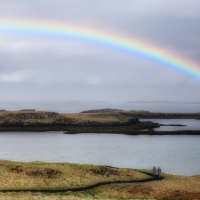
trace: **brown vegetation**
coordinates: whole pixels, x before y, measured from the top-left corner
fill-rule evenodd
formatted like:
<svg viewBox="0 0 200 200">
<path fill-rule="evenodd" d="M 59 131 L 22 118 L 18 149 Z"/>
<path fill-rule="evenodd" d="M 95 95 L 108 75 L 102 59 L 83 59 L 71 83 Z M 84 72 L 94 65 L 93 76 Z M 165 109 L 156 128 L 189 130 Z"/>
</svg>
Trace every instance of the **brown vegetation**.
<svg viewBox="0 0 200 200">
<path fill-rule="evenodd" d="M 186 200 L 191 199 L 200 199 L 200 176 L 191 176 L 191 177 L 163 174 L 163 179 L 153 178 L 151 171 L 146 170 L 122 169 L 106 166 L 81 165 L 77 164 L 57 163 L 44 163 L 40 162 L 24 163 L 5 161 L 0 161 L 0 199 L 70 199 L 139 199 L 182 199 Z"/>
</svg>

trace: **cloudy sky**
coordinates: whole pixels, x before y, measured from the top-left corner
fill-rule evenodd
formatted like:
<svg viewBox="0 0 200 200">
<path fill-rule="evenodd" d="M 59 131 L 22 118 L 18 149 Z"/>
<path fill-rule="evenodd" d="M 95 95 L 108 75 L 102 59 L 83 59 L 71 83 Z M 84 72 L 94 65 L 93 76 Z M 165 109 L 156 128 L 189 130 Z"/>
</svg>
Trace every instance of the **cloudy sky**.
<svg viewBox="0 0 200 200">
<path fill-rule="evenodd" d="M 160 100 L 175 101 L 186 101 L 193 102 L 200 101 L 200 80 L 199 80 L 151 60 L 113 48 L 104 45 L 100 45 L 70 38 L 62 38 L 54 36 L 50 36 L 8 32 L 2 32 L 0 28 L 0 100 L 30 100 L 55 101 L 59 100 L 66 101 L 122 101 L 120 102 L 145 100 L 148 101 Z M 0 20 L 10 20 L 16 21 L 20 19 L 66 23 L 77 24 L 83 27 L 89 27 L 126 36 L 143 40 L 165 49 L 171 50 L 178 53 L 183 57 L 194 61 L 200 64 L 200 0 L 128 0 L 124 1 L 120 0 L 101 0 L 97 1 L 91 0 L 36 0 L 32 1 L 22 0 L 0 0 Z"/>
</svg>

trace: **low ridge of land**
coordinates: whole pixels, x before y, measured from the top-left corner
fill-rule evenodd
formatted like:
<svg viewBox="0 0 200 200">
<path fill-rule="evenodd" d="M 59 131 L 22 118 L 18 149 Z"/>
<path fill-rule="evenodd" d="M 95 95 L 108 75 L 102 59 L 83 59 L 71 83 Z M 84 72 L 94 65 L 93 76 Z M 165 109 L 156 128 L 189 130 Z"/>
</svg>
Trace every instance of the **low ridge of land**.
<svg viewBox="0 0 200 200">
<path fill-rule="evenodd" d="M 158 125 L 150 122 L 145 123 L 141 123 L 138 118 L 129 116 L 125 116 L 119 113 L 112 112 L 108 113 L 82 113 L 64 114 L 54 112 L 38 111 L 16 111 L 14 112 L 4 111 L 0 113 L 0 131 L 65 131 L 69 133 L 86 132 L 103 132 L 107 131 L 110 132 L 123 133 L 127 128 L 127 132 L 134 131 L 132 130 L 151 129 L 159 126 Z"/>
<path fill-rule="evenodd" d="M 153 119 L 157 118 L 161 119 L 165 118 L 166 119 L 200 119 L 200 112 L 192 113 L 169 113 L 151 112 L 143 110 L 135 110 L 127 111 L 115 109 L 111 109 L 107 108 L 109 109 L 99 109 L 84 111 L 81 113 L 117 113 L 127 117 L 145 118 Z"/>
<path fill-rule="evenodd" d="M 26 110 L 18 111 L 10 111 L 0 110 L 0 131 L 63 131 L 68 134 L 73 133 L 119 133 L 135 135 L 138 134 L 193 134 L 195 135 L 200 134 L 200 131 L 176 131 L 166 132 L 162 131 L 158 132 L 153 131 L 153 129 L 161 126 L 157 123 L 147 122 L 140 122 L 138 118 L 147 118 L 151 119 L 156 118 L 165 118 L 196 119 L 200 119 L 200 113 L 159 113 L 144 111 L 125 111 L 117 109 L 101 109 L 97 110 L 92 110 L 86 111 L 79 113 L 61 113 L 42 111 L 30 111 Z"/>
</svg>

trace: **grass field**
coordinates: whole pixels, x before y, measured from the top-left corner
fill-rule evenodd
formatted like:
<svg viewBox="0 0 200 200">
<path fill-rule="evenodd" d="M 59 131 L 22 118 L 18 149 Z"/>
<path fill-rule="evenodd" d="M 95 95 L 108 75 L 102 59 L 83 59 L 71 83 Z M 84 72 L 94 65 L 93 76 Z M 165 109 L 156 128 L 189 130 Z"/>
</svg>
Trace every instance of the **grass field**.
<svg viewBox="0 0 200 200">
<path fill-rule="evenodd" d="M 147 170 L 129 169 L 122 169 L 105 166 L 84 165 L 64 163 L 50 163 L 36 162 L 24 163 L 8 161 L 2 161 L 0 163 L 0 199 L 56 199 L 117 199 L 200 199 L 200 176 L 193 176 L 189 177 L 172 175 L 162 174 L 162 179 L 153 178 L 151 171 Z"/>
</svg>

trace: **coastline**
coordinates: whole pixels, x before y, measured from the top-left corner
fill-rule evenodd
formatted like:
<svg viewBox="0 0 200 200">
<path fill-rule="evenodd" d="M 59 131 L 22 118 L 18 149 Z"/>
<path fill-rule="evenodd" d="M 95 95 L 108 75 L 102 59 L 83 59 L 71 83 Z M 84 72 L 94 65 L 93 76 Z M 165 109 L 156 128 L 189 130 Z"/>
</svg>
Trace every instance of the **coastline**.
<svg viewBox="0 0 200 200">
<path fill-rule="evenodd" d="M 80 134 L 89 133 L 93 134 L 94 133 L 99 134 L 103 133 L 116 134 L 135 135 L 200 135 L 200 131 L 198 130 L 194 130 L 174 131 L 148 131 L 132 130 L 132 126 L 126 127 L 118 126 L 108 127 L 104 126 L 96 127 L 79 127 L 73 126 L 75 127 L 57 126 L 29 126 L 25 127 L 23 126 L 19 126 L 17 127 L 2 127 L 0 128 L 0 132 L 43 132 L 56 131 L 60 131 L 64 133 L 65 134 Z"/>
<path fill-rule="evenodd" d="M 25 162 L 19 162 L 5 161 L 0 160 L 0 179 L 1 183 L 0 190 L 0 199 L 36 199 L 40 198 L 73 200 L 80 199 L 86 200 L 91 199 L 122 199 L 175 199 L 179 198 L 184 199 L 197 199 L 200 195 L 199 189 L 200 187 L 200 175 L 190 176 L 184 176 L 162 173 L 161 178 L 153 177 L 152 170 L 127 168 L 117 168 L 109 166 L 100 166 L 79 164 L 65 163 Z M 28 132 L 61 131 L 65 134 L 90 133 L 106 133 L 136 135 L 200 135 L 200 131 L 153 131 L 153 129 L 162 125 L 150 122 L 140 122 L 138 118 L 144 118 L 153 119 L 161 117 L 167 119 L 175 117 L 184 117 L 184 119 L 195 119 L 200 116 L 200 113 L 186 114 L 174 114 L 142 112 L 133 113 L 125 111 L 107 110 L 93 113 L 80 113 L 66 114 L 60 113 L 39 111 L 35 112 L 0 112 L 0 132 Z M 181 124 L 176 125 L 181 127 Z"/>
<path fill-rule="evenodd" d="M 87 133 L 110 133 L 117 134 L 140 135 L 200 135 L 200 130 L 193 130 L 171 131 L 154 131 L 154 128 L 157 128 L 164 124 L 154 123 L 150 121 L 148 122 L 143 122 L 139 121 L 139 117 L 141 119 L 145 118 L 148 119 L 200 119 L 200 113 L 156 113 L 145 111 L 126 111 L 114 109 L 102 109 L 100 110 L 94 110 L 86 111 L 79 113 L 61 113 L 41 111 L 0 111 L 0 132 L 17 132 L 22 131 L 32 132 L 55 131 L 62 131 L 66 134 Z M 174 126 L 184 126 L 179 124 Z"/>
</svg>

